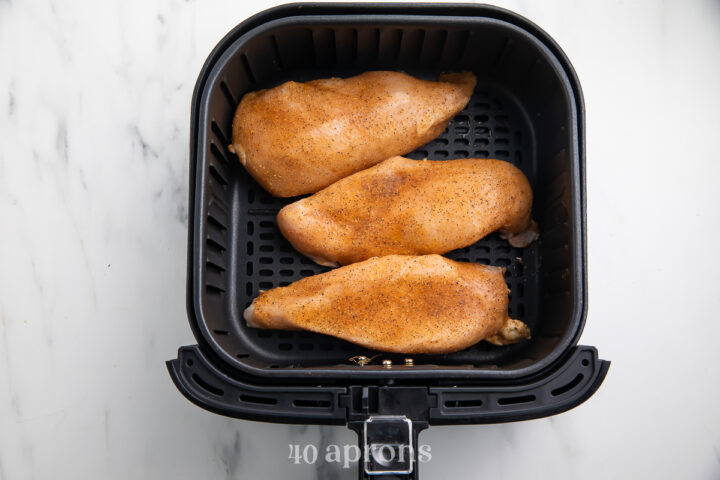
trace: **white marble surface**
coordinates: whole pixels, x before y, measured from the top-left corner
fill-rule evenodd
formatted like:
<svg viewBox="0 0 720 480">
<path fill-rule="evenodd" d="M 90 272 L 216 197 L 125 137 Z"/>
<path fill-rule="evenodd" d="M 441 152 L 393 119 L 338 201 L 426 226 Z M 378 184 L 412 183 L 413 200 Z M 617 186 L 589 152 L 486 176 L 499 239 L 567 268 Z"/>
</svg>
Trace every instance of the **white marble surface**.
<svg viewBox="0 0 720 480">
<path fill-rule="evenodd" d="M 331 463 L 297 467 L 287 460 L 288 444 L 352 443 L 355 437 L 343 427 L 290 426 L 237 421 L 210 414 L 188 403 L 171 384 L 163 362 L 194 339 L 186 322 L 184 297 L 187 206 L 187 150 L 190 98 L 196 75 L 213 45 L 235 24 L 271 4 L 260 1 L 154 1 L 60 2 L 1 0 L 0 11 L 0 479 L 356 478 Z M 586 97 L 590 313 L 582 342 L 598 346 L 601 356 L 614 362 L 601 391 L 579 408 L 554 418 L 496 426 L 434 427 L 420 438 L 432 447 L 433 461 L 422 465 L 423 478 L 683 478 L 720 478 L 720 330 L 719 257 L 715 244 L 720 233 L 720 2 L 500 2 L 540 24 L 562 45 L 578 71 Z"/>
</svg>

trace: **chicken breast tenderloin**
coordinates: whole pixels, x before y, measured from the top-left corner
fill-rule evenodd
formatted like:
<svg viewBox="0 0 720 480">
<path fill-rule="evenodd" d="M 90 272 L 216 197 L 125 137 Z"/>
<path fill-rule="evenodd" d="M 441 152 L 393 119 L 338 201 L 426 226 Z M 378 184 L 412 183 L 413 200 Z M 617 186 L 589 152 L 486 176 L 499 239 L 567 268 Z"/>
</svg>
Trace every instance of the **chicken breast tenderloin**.
<svg viewBox="0 0 720 480">
<path fill-rule="evenodd" d="M 508 319 L 508 291 L 501 268 L 450 260 L 438 255 L 416 256 L 391 255 L 372 259 L 299 280 L 286 287 L 280 287 L 261 293 L 244 312 L 244 317 L 250 326 L 268 329 L 302 329 L 338 337 L 368 348 L 388 352 L 434 354 L 450 353 L 464 349 L 484 339 L 498 345 L 513 343 L 531 337 L 528 327 L 520 321 Z"/>
<path fill-rule="evenodd" d="M 316 192 L 342 178 L 393 156 L 408 153 L 441 134 L 452 118 L 466 106 L 474 90 L 476 77 L 470 72 L 441 75 L 438 82 L 421 80 L 402 73 L 386 71 L 371 71 L 347 79 L 333 78 L 316 80 L 304 83 L 288 82 L 271 89 L 248 93 L 241 99 L 234 117 L 231 150 L 237 154 L 243 166 L 273 196 L 287 197 Z"/>
<path fill-rule="evenodd" d="M 512 246 L 524 247 L 537 237 L 537 226 L 531 221 L 532 191 L 528 180 L 520 170 L 508 162 L 491 159 L 469 159 L 438 161 L 424 160 L 418 161 L 400 157 L 394 157 L 366 170 L 351 175 L 315 194 L 284 207 L 277 216 L 278 228 L 295 248 L 319 264 L 330 266 L 346 265 L 373 257 L 392 254 L 418 255 L 435 253 L 440 254 L 472 244 L 489 234 L 499 230 Z"/>
</svg>

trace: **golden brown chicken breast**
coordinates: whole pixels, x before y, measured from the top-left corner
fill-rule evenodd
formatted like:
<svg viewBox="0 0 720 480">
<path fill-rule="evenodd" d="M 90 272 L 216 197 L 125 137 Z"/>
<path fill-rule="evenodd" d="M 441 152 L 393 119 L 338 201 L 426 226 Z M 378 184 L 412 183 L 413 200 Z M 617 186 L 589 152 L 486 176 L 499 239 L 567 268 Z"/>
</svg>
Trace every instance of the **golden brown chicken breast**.
<svg viewBox="0 0 720 480">
<path fill-rule="evenodd" d="M 330 266 L 345 265 L 372 257 L 393 254 L 439 254 L 470 245 L 498 229 L 515 246 L 525 246 L 537 237 L 537 228 L 531 220 L 532 190 L 524 174 L 508 162 L 490 159 L 468 159 L 443 161 L 417 160 L 395 157 L 339 181 L 316 194 L 288 205 L 278 213 L 277 222 L 282 233 L 298 250 L 320 264 Z"/>
<path fill-rule="evenodd" d="M 373 71 L 345 79 L 335 78 L 316 80 L 305 83 L 288 82 L 275 88 L 245 94 L 237 108 L 234 118 L 231 150 L 237 154 L 243 166 L 268 192 L 280 198 L 315 192 L 346 176 L 393 156 L 407 153 L 425 144 L 443 132 L 452 117 L 464 108 L 473 93 L 476 80 L 472 72 L 441 75 L 439 82 L 421 80 L 402 73 L 383 71 Z"/>
<path fill-rule="evenodd" d="M 341 338 L 368 348 L 387 352 L 437 354 L 459 351 L 485 339 L 499 345 L 513 343 L 530 337 L 529 329 L 523 322 L 508 319 L 508 291 L 501 268 L 450 260 L 438 255 L 416 256 L 391 255 L 372 259 L 302 279 L 286 287 L 277 288 L 261 293 L 245 311 L 243 315 L 250 326 L 269 329 L 304 329 Z"/>
</svg>

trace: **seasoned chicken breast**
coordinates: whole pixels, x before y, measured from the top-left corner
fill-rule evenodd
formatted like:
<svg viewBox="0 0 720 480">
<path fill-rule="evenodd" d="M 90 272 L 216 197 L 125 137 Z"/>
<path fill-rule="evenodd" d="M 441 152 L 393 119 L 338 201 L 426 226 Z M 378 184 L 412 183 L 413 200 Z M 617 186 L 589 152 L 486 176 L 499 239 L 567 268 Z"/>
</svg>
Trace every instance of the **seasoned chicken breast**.
<svg viewBox="0 0 720 480">
<path fill-rule="evenodd" d="M 279 229 L 295 248 L 320 264 L 330 266 L 344 265 L 378 256 L 393 254 L 439 254 L 470 245 L 491 233 L 500 230 L 513 246 L 525 246 L 537 237 L 537 227 L 531 220 L 532 191 L 527 179 L 520 170 L 507 162 L 490 159 L 468 159 L 443 161 L 415 160 L 395 156 L 375 166 L 347 177 L 315 194 L 284 207 L 276 217 Z"/>
<path fill-rule="evenodd" d="M 304 329 L 341 338 L 368 348 L 389 352 L 437 354 L 459 351 L 485 339 L 499 345 L 513 343 L 529 337 L 529 329 L 524 323 L 508 319 L 508 292 L 502 268 L 449 260 L 439 255 L 413 256 L 392 255 L 372 259 L 302 279 L 286 287 L 277 288 L 261 293 L 245 311 L 244 316 L 250 326 L 269 329 Z"/>
<path fill-rule="evenodd" d="M 441 75 L 438 82 L 421 80 L 402 73 L 385 71 L 373 71 L 345 79 L 335 78 L 316 80 L 304 83 L 288 82 L 272 89 L 248 93 L 242 98 L 234 117 L 231 150 L 237 154 L 243 166 L 273 196 L 288 197 L 315 192 L 348 175 L 366 168 L 394 155 L 405 154 L 425 144 L 442 133 L 451 119 L 465 107 L 474 90 L 476 77 L 470 72 Z"/>
</svg>

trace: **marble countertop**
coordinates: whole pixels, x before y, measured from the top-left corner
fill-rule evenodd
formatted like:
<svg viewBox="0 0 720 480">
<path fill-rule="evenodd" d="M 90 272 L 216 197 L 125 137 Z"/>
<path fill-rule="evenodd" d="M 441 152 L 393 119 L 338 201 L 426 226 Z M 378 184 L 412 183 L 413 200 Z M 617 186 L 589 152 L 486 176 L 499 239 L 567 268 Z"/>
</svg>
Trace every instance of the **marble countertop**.
<svg viewBox="0 0 720 480">
<path fill-rule="evenodd" d="M 273 2 L 180 0 L 83 2 L 0 0 L 0 402 L 0 479 L 317 478 L 355 478 L 355 470 L 320 461 L 312 465 L 295 465 L 288 459 L 289 445 L 353 444 L 355 435 L 343 427 L 291 426 L 232 420 L 199 409 L 180 395 L 170 380 L 163 361 L 175 357 L 177 346 L 195 343 L 186 319 L 185 306 L 189 107 L 194 81 L 210 49 L 231 27 Z M 720 293 L 720 256 L 713 246 L 720 233 L 720 2 L 576 2 L 507 0 L 499 3 L 528 17 L 550 33 L 565 50 L 579 74 L 587 105 L 589 316 L 581 343 L 595 346 L 613 364 L 602 388 L 583 406 L 553 418 L 489 426 L 431 427 L 420 439 L 432 447 L 432 460 L 420 466 L 424 479 L 496 478 L 720 478 Z"/>
</svg>

